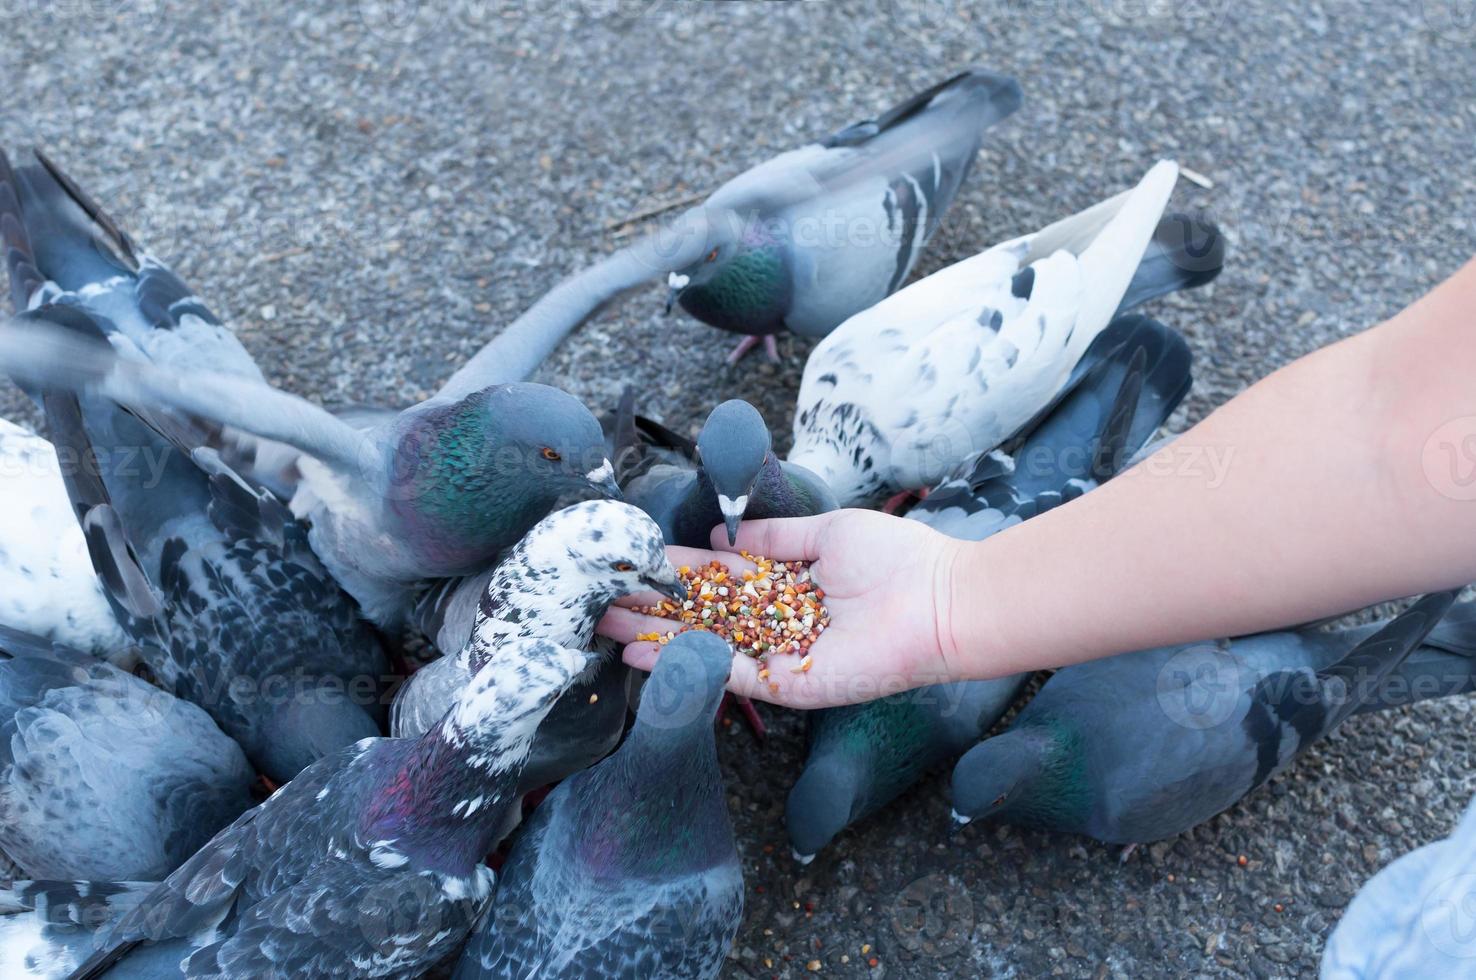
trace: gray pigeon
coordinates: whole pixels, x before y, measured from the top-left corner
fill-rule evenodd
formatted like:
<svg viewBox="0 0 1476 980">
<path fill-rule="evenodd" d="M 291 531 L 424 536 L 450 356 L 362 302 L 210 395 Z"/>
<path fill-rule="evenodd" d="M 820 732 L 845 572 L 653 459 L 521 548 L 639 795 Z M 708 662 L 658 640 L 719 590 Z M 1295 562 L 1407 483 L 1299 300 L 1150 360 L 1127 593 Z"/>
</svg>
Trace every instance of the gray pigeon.
<svg viewBox="0 0 1476 980">
<path fill-rule="evenodd" d="M 645 686 L 633 731 L 615 755 L 559 785 L 535 812 L 509 854 L 493 903 L 473 935 L 453 975 L 458 980 L 481 978 L 628 978 L 634 980 L 710 978 L 718 976 L 743 916 L 743 880 L 717 761 L 713 720 L 731 669 L 732 649 L 714 634 L 690 630 L 668 643 Z"/>
<path fill-rule="evenodd" d="M 1007 821 L 1089 836 L 1105 842 L 1133 845 L 1175 836 L 1226 810 L 1290 764 L 1303 751 L 1354 713 L 1421 643 L 1470 649 L 1471 623 L 1437 624 L 1452 604 L 1455 592 L 1430 594 L 1386 623 L 1332 632 L 1311 629 L 1264 633 L 1223 642 L 1147 650 L 1068 667 L 1054 674 L 1005 733 L 983 741 L 958 761 L 952 780 L 955 816 L 961 821 L 996 815 Z"/>
<path fill-rule="evenodd" d="M 83 345 L 42 325 L 5 331 L 3 361 L 33 387 L 92 391 L 145 413 L 177 412 L 231 450 L 230 463 L 244 465 L 258 449 L 274 461 L 273 477 L 291 471 L 292 512 L 310 524 L 310 545 L 376 624 L 398 625 L 426 580 L 479 572 L 545 514 L 570 498 L 618 495 L 596 420 L 576 398 L 536 383 L 458 387 L 361 429 L 365 416 L 344 419 L 268 386 L 238 341 L 168 269 L 138 250 L 123 232 L 55 166 L 38 154 L 35 163 L 14 169 L 0 156 L 0 219 L 16 310 L 49 304 L 82 307 L 107 329 L 112 348 Z"/>
<path fill-rule="evenodd" d="M 816 346 L 805 366 L 794 423 L 794 445 L 788 458 L 825 479 L 843 506 L 874 504 L 895 493 L 930 486 L 955 471 L 965 459 L 1001 445 L 1054 400 L 1067 385 L 1086 350 L 1130 297 L 1136 301 L 1212 280 L 1222 262 L 1223 246 L 1217 231 L 1175 218 L 1160 222 L 1176 181 L 1177 165 L 1164 160 L 1151 169 L 1136 188 L 1038 232 L 996 246 L 920 280 L 847 321 Z"/>
<path fill-rule="evenodd" d="M 239 977 L 334 976 L 414 978 L 457 952 L 490 900 L 494 875 L 482 861 L 497 842 L 506 809 L 515 804 L 518 774 L 537 726 L 555 699 L 585 667 L 589 655 L 535 639 L 508 642 L 466 687 L 442 719 L 416 739 L 367 738 L 313 764 L 261 805 L 241 816 L 93 940 L 53 928 L 31 932 L 31 939 L 48 945 L 32 952 L 37 960 L 61 965 L 85 955 L 73 975 L 79 978 Z"/>
<path fill-rule="evenodd" d="M 96 656 L 110 658 L 128 652 L 128 639 L 115 618 L 94 573 L 85 542 L 66 494 L 56 455 L 50 442 L 19 426 L 0 419 L 0 497 L 6 504 L 0 511 L 0 622 Z"/>
<path fill-rule="evenodd" d="M 653 233 L 564 279 L 478 352 L 442 389 L 441 396 L 455 399 L 490 384 L 525 380 L 573 328 L 612 296 L 663 274 L 668 274 L 668 308 L 677 297 L 692 314 L 716 326 L 749 334 L 767 332 L 770 355 L 778 354 L 771 334 L 786 328 L 817 336 L 897 287 L 936 228 L 976 155 L 983 130 L 1016 110 L 1022 100 L 1015 80 L 974 69 L 940 84 L 876 119 L 857 123 L 817 143 L 773 158 L 728 181 L 704 202 Z M 762 237 L 778 227 L 789 232 L 776 253 Z M 751 336 L 734 352 L 733 361 L 754 344 Z"/>
<path fill-rule="evenodd" d="M 0 850 L 27 878 L 159 881 L 221 829 L 254 804 L 250 792 L 256 776 L 239 747 L 199 707 L 178 699 L 105 662 L 35 636 L 0 626 Z"/>
<path fill-rule="evenodd" d="M 402 687 L 393 704 L 392 729 L 397 736 L 417 735 L 439 717 L 463 685 L 511 638 L 536 637 L 583 650 L 593 642 L 595 627 L 613 601 L 626 595 L 652 591 L 681 601 L 687 592 L 667 557 L 659 530 L 647 516 L 628 504 L 614 501 L 588 501 L 555 512 L 536 525 L 486 577 L 465 580 L 422 610 L 421 624 L 443 650 L 454 651 L 418 670 Z M 564 777 L 604 757 L 618 741 L 627 717 L 627 671 L 616 648 L 600 647 L 600 654 L 550 713 L 540 730 L 523 775 L 529 790 Z"/>
<path fill-rule="evenodd" d="M 724 330 L 749 335 L 728 360 L 733 363 L 762 338 L 772 358 L 778 360 L 774 335 L 785 330 L 816 339 L 899 288 L 939 224 L 977 156 L 984 131 L 1019 108 L 1022 94 L 1015 79 L 974 68 L 923 91 L 874 119 L 857 122 L 821 140 L 761 164 L 724 184 L 702 205 L 706 221 L 703 251 L 669 273 L 668 311 L 674 301 L 699 320 Z"/>
<path fill-rule="evenodd" d="M 1476 937 L 1470 929 L 1473 902 L 1476 898 L 1476 801 L 1472 802 L 1450 836 L 1404 855 L 1374 876 L 1356 895 L 1327 942 L 1320 969 L 1321 980 L 1396 980 L 1470 977 L 1476 964 Z"/>
<path fill-rule="evenodd" d="M 942 483 L 906 514 L 950 536 L 978 541 L 1082 494 L 1119 470 L 1171 414 L 1190 386 L 1190 354 L 1183 338 L 1163 325 L 1137 314 L 1120 316 L 1098 338 L 1083 359 L 1092 366 L 1014 450 L 1014 459 L 995 452 L 983 456 L 965 477 Z M 841 831 L 891 802 L 931 770 L 954 761 L 994 726 L 1029 677 L 1028 673 L 996 679 L 934 685 L 864 703 L 809 712 L 808 758 L 787 800 L 786 827 L 795 856 L 806 864 Z"/>
<path fill-rule="evenodd" d="M 209 450 L 189 452 L 136 416 L 103 399 L 47 391 L 41 400 L 61 458 L 96 462 L 63 469 L 63 480 L 86 536 L 92 560 L 117 615 L 153 674 L 174 694 L 203 707 L 269 779 L 282 784 L 319 757 L 379 732 L 384 713 L 380 692 L 389 668 L 375 635 L 308 546 L 305 529 L 272 496 L 247 486 Z M 44 306 L 25 315 L 89 339 L 92 347 L 106 346 L 94 316 L 72 306 Z"/>
<path fill-rule="evenodd" d="M 695 444 L 643 418 L 634 427 L 666 454 L 628 482 L 621 481 L 625 499 L 646 512 L 657 522 L 668 544 L 699 548 L 710 548 L 712 528 L 725 524 L 730 545 L 734 543 L 742 520 L 811 516 L 837 508 L 834 496 L 820 478 L 798 466 L 780 460 L 772 451 L 770 433 L 760 413 L 746 401 L 735 399 L 720 403 L 707 418 Z"/>
</svg>

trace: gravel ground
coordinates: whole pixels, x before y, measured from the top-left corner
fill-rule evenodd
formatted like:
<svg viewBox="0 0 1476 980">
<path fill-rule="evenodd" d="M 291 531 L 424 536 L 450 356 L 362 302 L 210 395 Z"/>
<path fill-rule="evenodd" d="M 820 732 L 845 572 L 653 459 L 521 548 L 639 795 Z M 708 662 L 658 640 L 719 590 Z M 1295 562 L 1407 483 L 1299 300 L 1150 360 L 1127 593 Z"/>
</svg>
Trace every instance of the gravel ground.
<svg viewBox="0 0 1476 980">
<path fill-rule="evenodd" d="M 1184 425 L 1279 364 L 1380 320 L 1456 269 L 1473 248 L 1476 19 L 1470 0 L 1394 5 L 1232 3 L 1228 0 L 1019 0 L 788 5 L 476 0 L 439 14 L 418 3 L 177 6 L 127 0 L 14 0 L 0 5 L 0 144 L 40 143 L 233 322 L 275 383 L 331 403 L 417 399 L 561 276 L 617 246 L 629 215 L 709 188 L 750 164 L 873 111 L 972 62 L 1017 75 L 1027 104 L 996 131 L 920 270 L 921 274 L 1126 187 L 1158 156 L 1172 156 L 1214 180 L 1212 190 L 1181 183 L 1178 202 L 1212 211 L 1233 243 L 1230 265 L 1215 287 L 1156 308 L 1194 343 L 1198 383 L 1178 421 Z M 801 724 L 771 709 L 775 737 L 760 746 L 736 726 L 721 742 L 751 892 L 730 976 L 799 976 L 811 963 L 834 976 L 1311 976 L 1325 937 L 1360 882 L 1395 857 L 1448 831 L 1474 790 L 1471 703 L 1462 699 L 1355 721 L 1250 800 L 1188 835 L 1142 850 L 1125 864 L 1096 843 L 979 825 L 948 839 L 944 780 L 931 780 L 801 870 L 788 861 L 781 807 L 802 752 Z M 660 317 L 655 285 L 606 310 L 559 350 L 543 374 L 593 403 L 611 402 L 627 382 L 640 384 L 648 412 L 690 429 L 717 399 L 741 395 L 760 404 L 777 432 L 786 432 L 805 346 L 786 340 L 787 364 L 724 372 L 720 359 L 730 340 L 686 319 Z M 24 419 L 27 407 L 7 393 L 0 408 Z"/>
</svg>

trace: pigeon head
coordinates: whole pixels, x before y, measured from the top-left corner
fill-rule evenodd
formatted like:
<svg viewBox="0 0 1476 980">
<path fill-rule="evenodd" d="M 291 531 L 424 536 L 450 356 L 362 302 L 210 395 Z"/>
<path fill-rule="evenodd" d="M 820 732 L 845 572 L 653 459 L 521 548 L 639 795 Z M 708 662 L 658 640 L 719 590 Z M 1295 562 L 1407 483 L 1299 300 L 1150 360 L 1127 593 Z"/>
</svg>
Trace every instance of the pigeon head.
<svg viewBox="0 0 1476 980">
<path fill-rule="evenodd" d="M 391 507 L 406 524 L 400 537 L 425 553 L 421 557 L 443 575 L 469 574 L 510 545 L 550 511 L 571 500 L 620 497 L 599 423 L 582 403 L 563 391 L 544 385 L 519 383 L 491 387 L 451 404 L 430 404 L 403 412 L 405 423 L 396 444 L 387 496 Z"/>
<path fill-rule="evenodd" d="M 785 816 L 786 829 L 796 859 L 806 865 L 850 823 L 861 793 L 862 774 L 857 767 L 834 757 L 817 760 L 812 758 L 788 795 Z"/>
<path fill-rule="evenodd" d="M 771 450 L 770 433 L 760 413 L 749 403 L 740 399 L 722 402 L 710 413 L 698 438 L 698 447 L 704 471 L 714 488 L 727 530 L 730 545 L 734 543 L 751 493 Z"/>
<path fill-rule="evenodd" d="M 339 684 L 328 687 L 294 692 L 270 716 L 262 727 L 263 737 L 259 750 L 251 753 L 252 759 L 269 779 L 279 784 L 288 782 L 311 763 L 344 747 L 381 734 L 380 726 L 363 706 L 354 702 Z"/>
<path fill-rule="evenodd" d="M 752 221 L 736 234 L 718 235 L 705 255 L 697 261 L 668 275 L 667 311 L 677 302 L 692 316 L 718 328 L 746 334 L 766 334 L 780 331 L 791 305 L 792 279 L 786 258 L 786 248 L 778 229 L 765 222 Z"/>
<path fill-rule="evenodd" d="M 471 741 L 481 749 L 476 759 L 494 770 L 523 762 L 537 728 L 557 700 L 590 665 L 596 654 L 566 648 L 545 639 L 519 638 L 504 642 L 459 693 L 442 726 L 448 741 Z"/>
<path fill-rule="evenodd" d="M 614 481 L 613 467 L 605 452 L 605 438 L 598 421 L 582 402 L 560 389 L 540 384 L 518 383 L 493 388 L 487 393 L 486 410 L 492 417 L 501 452 L 511 463 L 515 459 L 542 488 L 546 499 L 578 495 L 582 498 L 620 498 L 619 488 Z"/>
<path fill-rule="evenodd" d="M 637 727 L 647 733 L 673 732 L 696 725 L 711 728 L 731 671 L 733 653 L 728 643 L 714 633 L 703 630 L 688 630 L 677 635 L 663 648 L 660 658 L 642 689 L 637 716 Z"/>
<path fill-rule="evenodd" d="M 652 590 L 676 601 L 685 601 L 688 592 L 667 556 L 660 529 L 650 517 L 633 506 L 617 500 L 584 501 L 554 512 L 534 527 L 516 549 L 530 566 L 550 569 L 571 583 L 576 583 L 587 600 L 604 606 L 623 596 Z"/>
<path fill-rule="evenodd" d="M 953 816 L 958 823 L 965 823 L 1016 808 L 1030 810 L 1039 802 L 1036 797 L 1050 764 L 1051 735 L 1029 728 L 1016 728 L 981 742 L 962 757 L 955 767 L 952 778 Z"/>
</svg>

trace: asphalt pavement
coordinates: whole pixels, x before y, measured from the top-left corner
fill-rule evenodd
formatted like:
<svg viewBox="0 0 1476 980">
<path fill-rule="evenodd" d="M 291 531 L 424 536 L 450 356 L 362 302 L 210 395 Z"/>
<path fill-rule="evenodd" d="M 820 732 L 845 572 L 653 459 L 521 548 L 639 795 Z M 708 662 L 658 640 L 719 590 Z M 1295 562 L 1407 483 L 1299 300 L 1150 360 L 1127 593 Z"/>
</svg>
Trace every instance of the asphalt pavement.
<svg viewBox="0 0 1476 980">
<path fill-rule="evenodd" d="M 1476 251 L 1476 9 L 1470 0 L 1433 0 L 1401 5 L 1150 0 L 1020 0 L 698 4 L 601 0 L 255 4 L 12 0 L 0 4 L 0 146 L 43 145 L 144 244 L 173 264 L 234 325 L 275 384 L 328 403 L 403 403 L 422 396 L 557 280 L 649 228 L 645 212 L 689 200 L 757 161 L 870 114 L 973 63 L 1018 76 L 1025 107 L 995 130 L 917 275 L 1127 188 L 1157 157 L 1172 156 L 1206 180 L 1180 183 L 1175 204 L 1212 213 L 1230 241 L 1229 265 L 1214 286 L 1155 305 L 1153 312 L 1191 338 L 1197 384 L 1173 424 L 1182 428 L 1278 365 L 1378 322 L 1454 271 Z M 1093 977 L 1312 976 L 1326 935 L 1361 882 L 1398 855 L 1448 832 L 1475 789 L 1470 699 L 1460 698 L 1355 720 L 1237 808 L 1182 837 L 1141 849 L 1127 862 L 1094 842 L 979 824 L 949 838 L 945 779 L 931 779 L 801 869 L 788 858 L 781 807 L 804 750 L 799 717 L 767 708 L 774 737 L 760 745 L 736 725 L 719 740 L 746 870 L 748 911 L 727 975 Z M 721 364 L 732 339 L 662 310 L 655 284 L 613 303 L 561 347 L 540 376 L 602 406 L 633 382 L 647 412 L 690 432 L 718 399 L 744 396 L 760 406 L 784 447 L 806 344 L 784 339 L 785 364 Z M 7 418 L 34 418 L 10 391 L 0 401 Z"/>
</svg>

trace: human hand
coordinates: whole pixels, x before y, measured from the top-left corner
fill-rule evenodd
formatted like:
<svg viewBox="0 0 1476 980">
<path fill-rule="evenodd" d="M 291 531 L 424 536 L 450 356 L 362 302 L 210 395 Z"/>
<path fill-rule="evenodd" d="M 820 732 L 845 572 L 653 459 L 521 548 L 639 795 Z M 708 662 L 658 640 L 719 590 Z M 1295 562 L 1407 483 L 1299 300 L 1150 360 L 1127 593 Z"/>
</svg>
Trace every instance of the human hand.
<svg viewBox="0 0 1476 980">
<path fill-rule="evenodd" d="M 759 662 L 743 655 L 736 656 L 729 688 L 737 694 L 798 708 L 813 708 L 871 700 L 913 687 L 953 680 L 947 666 L 955 563 L 964 545 L 918 523 L 870 511 L 844 509 L 817 517 L 745 522 L 731 550 L 721 527 L 713 529 L 714 552 L 669 548 L 675 564 L 697 565 L 715 559 L 737 570 L 750 567 L 734 550 L 783 561 L 810 560 L 812 578 L 824 592 L 831 623 L 810 648 L 811 669 L 794 673 L 800 657 L 790 654 L 771 656 L 767 682 L 758 679 Z M 660 645 L 652 642 L 633 642 L 638 634 L 671 631 L 675 624 L 617 605 L 602 621 L 599 632 L 627 645 L 624 659 L 634 667 L 649 670 L 658 658 Z"/>
</svg>

